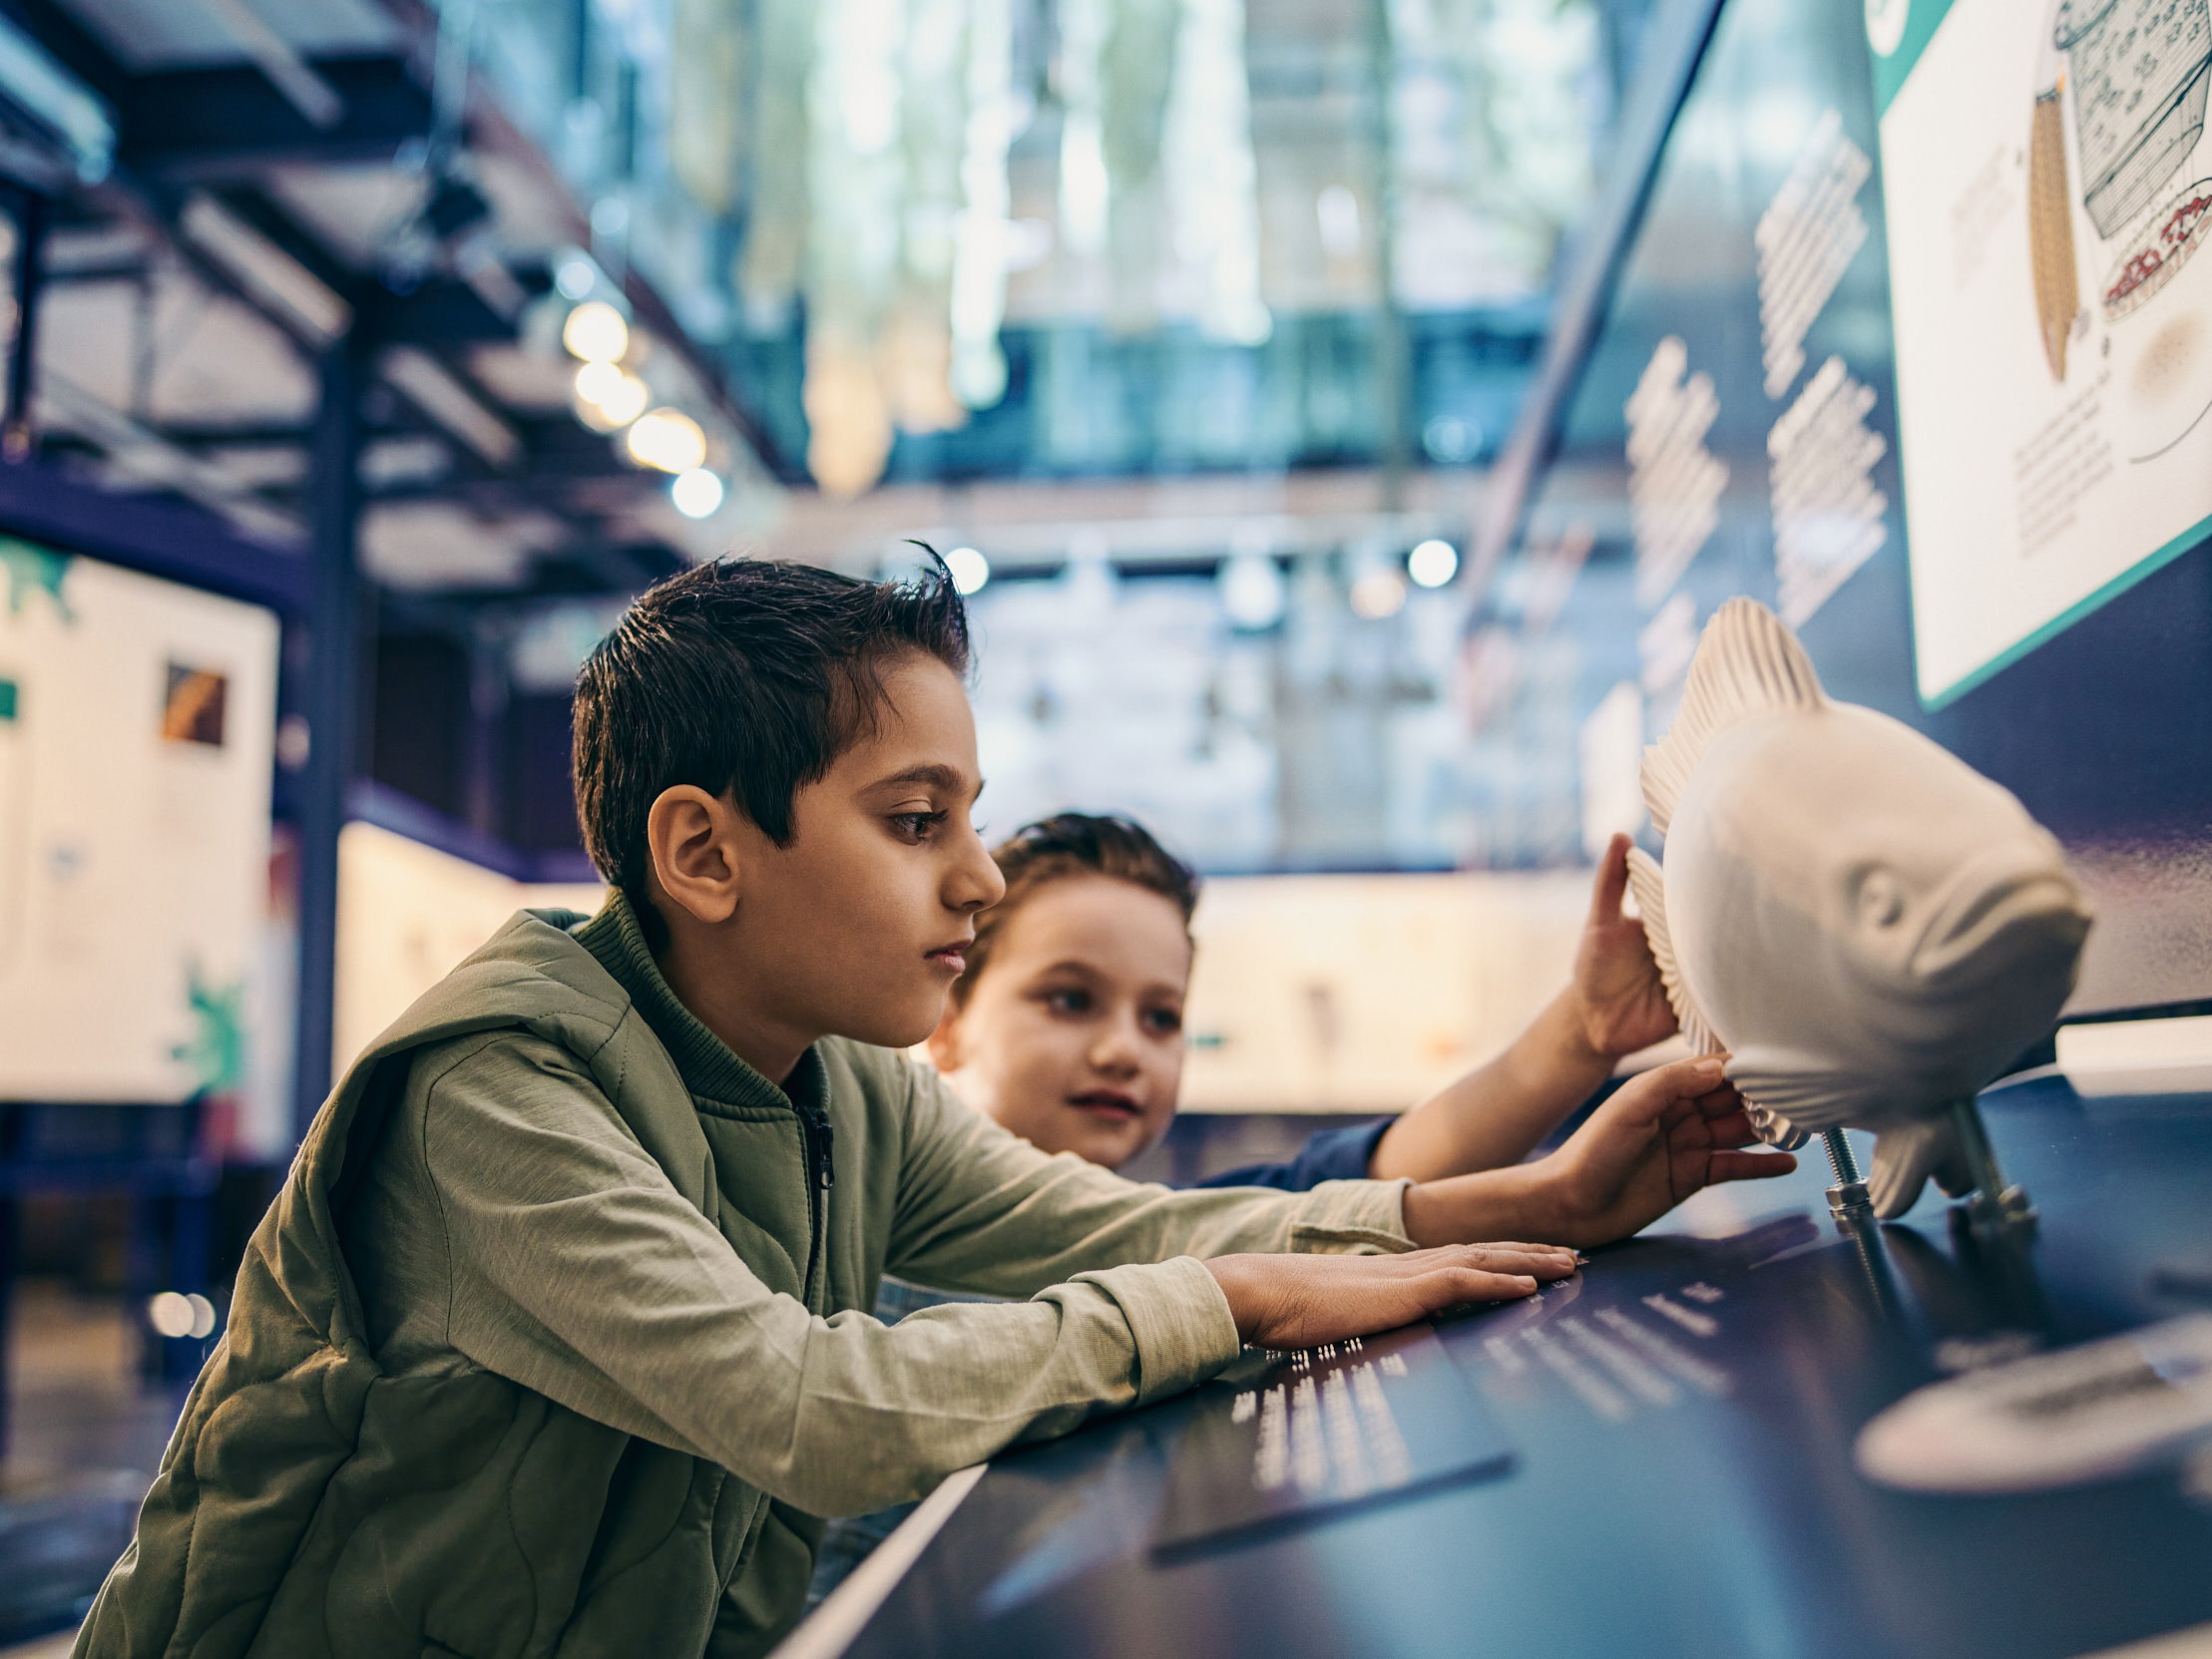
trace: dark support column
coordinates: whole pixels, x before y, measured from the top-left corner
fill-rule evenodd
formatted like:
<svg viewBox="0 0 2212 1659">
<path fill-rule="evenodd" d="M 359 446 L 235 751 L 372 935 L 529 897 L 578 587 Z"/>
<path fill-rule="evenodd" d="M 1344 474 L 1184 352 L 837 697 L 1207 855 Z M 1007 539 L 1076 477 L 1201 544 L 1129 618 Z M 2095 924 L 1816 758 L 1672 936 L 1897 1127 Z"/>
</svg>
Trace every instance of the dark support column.
<svg viewBox="0 0 2212 1659">
<path fill-rule="evenodd" d="M 0 453 L 10 463 L 27 459 L 33 448 L 31 405 L 36 344 L 36 326 L 43 274 L 43 244 L 48 207 L 44 198 L 27 192 L 17 197 L 17 239 L 14 280 L 17 313 L 14 334 L 8 357 L 4 413 L 0 413 Z"/>
<path fill-rule="evenodd" d="M 307 722 L 308 748 L 295 793 L 299 857 L 299 971 L 293 1105 L 296 1131 L 302 1135 L 330 1087 L 337 891 L 337 837 L 343 823 L 346 787 L 352 775 L 358 700 L 360 586 L 357 564 L 359 401 L 364 382 L 362 349 L 350 338 L 334 344 L 323 357 L 309 476 L 313 572 L 307 626 L 308 648 L 299 707 Z"/>
<path fill-rule="evenodd" d="M 464 748 L 463 819 L 474 832 L 497 839 L 506 837 L 508 830 L 504 812 L 505 780 L 502 773 L 509 687 L 505 636 L 479 622 L 470 639 L 469 720 Z"/>
</svg>

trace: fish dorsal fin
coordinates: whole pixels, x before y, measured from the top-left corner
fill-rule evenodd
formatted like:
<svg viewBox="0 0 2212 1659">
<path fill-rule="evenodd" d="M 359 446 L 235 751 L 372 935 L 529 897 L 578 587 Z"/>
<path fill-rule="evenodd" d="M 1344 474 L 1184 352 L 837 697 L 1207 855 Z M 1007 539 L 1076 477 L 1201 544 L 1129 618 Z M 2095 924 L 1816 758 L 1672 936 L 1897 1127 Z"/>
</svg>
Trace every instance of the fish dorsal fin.
<svg viewBox="0 0 2212 1659">
<path fill-rule="evenodd" d="M 1664 895 L 1664 878 L 1660 865 L 1641 849 L 1631 847 L 1627 855 L 1629 883 L 1641 916 L 1646 938 L 1666 994 L 1686 1041 L 1699 1053 L 1718 1052 L 1723 1047 L 1699 1009 L 1682 976 L 1669 934 Z"/>
<path fill-rule="evenodd" d="M 1716 735 L 1748 719 L 1792 709 L 1817 709 L 1827 703 L 1815 669 L 1791 631 L 1772 611 L 1754 601 L 1737 597 L 1725 603 L 1708 622 L 1693 658 L 1680 707 L 1665 737 L 1646 749 L 1642 770 L 1643 795 L 1654 826 L 1663 836 L 1693 770 Z"/>
</svg>

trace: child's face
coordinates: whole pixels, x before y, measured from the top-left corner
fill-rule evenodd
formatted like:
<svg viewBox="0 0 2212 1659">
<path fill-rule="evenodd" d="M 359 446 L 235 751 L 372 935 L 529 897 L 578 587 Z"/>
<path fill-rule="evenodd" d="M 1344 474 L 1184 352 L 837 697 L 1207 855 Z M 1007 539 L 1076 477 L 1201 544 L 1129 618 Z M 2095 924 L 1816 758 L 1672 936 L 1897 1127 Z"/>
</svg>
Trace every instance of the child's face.
<svg viewBox="0 0 2212 1659">
<path fill-rule="evenodd" d="M 1183 1056 L 1182 1010 L 1192 956 L 1181 912 L 1169 899 L 1118 879 L 1087 875 L 1056 880 L 1036 891 L 1006 920 L 965 1006 L 932 1037 L 932 1054 L 964 1099 L 1047 1151 L 1070 1151 L 1112 1169 L 1157 1141 L 1173 1117 Z"/>
<path fill-rule="evenodd" d="M 822 779 L 797 791 L 793 803 L 793 843 L 781 848 L 740 816 L 735 820 L 737 928 L 729 940 L 731 967 L 759 981 L 748 991 L 754 1012 L 803 1040 L 825 1032 L 898 1048 L 924 1039 L 939 1022 L 947 991 L 963 970 L 976 914 L 1004 895 L 1004 881 L 971 823 L 970 811 L 981 786 L 972 714 L 958 676 L 933 657 L 914 654 L 887 672 L 875 729 L 840 756 Z"/>
</svg>

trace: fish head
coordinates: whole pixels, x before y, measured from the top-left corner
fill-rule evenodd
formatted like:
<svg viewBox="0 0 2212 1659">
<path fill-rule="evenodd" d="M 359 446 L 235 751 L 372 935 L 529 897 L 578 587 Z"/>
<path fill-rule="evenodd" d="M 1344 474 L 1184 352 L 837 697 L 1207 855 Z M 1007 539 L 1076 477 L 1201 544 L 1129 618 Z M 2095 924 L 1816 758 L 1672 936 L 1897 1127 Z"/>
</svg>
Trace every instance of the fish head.
<svg viewBox="0 0 2212 1659">
<path fill-rule="evenodd" d="M 2091 917 L 2057 843 L 2009 793 L 1904 723 L 1853 704 L 1834 704 L 1747 721 L 1714 741 L 1670 826 L 1665 861 L 1671 926 L 1693 993 L 1736 1057 L 1730 1069 L 1750 1096 L 1808 1129 L 1920 1114 L 1977 1088 L 2049 1029 L 2072 986 Z"/>
</svg>

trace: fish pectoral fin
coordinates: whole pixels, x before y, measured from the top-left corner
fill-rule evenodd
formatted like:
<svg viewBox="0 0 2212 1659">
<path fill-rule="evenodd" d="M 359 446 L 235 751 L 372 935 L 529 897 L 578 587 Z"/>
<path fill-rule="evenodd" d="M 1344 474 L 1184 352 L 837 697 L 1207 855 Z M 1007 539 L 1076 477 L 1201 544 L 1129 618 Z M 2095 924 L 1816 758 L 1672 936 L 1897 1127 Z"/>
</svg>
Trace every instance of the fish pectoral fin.
<svg viewBox="0 0 2212 1659">
<path fill-rule="evenodd" d="M 1953 1126 L 1946 1118 L 1932 1118 L 1887 1126 L 1879 1131 L 1868 1181 L 1869 1195 L 1879 1218 L 1890 1221 L 1904 1215 L 1918 1200 L 1928 1179 L 1933 1173 L 1946 1192 L 1959 1195 L 1950 1178 L 1963 1167 L 1963 1158 Z"/>
<path fill-rule="evenodd" d="M 1696 1003 L 1685 982 L 1672 943 L 1666 910 L 1664 876 L 1659 864 L 1640 848 L 1630 847 L 1627 857 L 1629 884 L 1642 919 L 1645 935 L 1670 1005 L 1686 1041 L 1698 1053 L 1718 1052 L 1724 1047 Z"/>
<path fill-rule="evenodd" d="M 1944 1156 L 1933 1168 L 1932 1173 L 1939 1187 L 1951 1198 L 1964 1198 L 1976 1191 L 1978 1180 L 1955 1133 L 1946 1124 L 1949 1144 Z"/>
<path fill-rule="evenodd" d="M 1793 709 L 1808 710 L 1825 706 L 1826 698 L 1813 665 L 1789 627 L 1768 607 L 1738 597 L 1723 604 L 1707 623 L 1694 654 L 1681 704 L 1664 738 L 1646 749 L 1642 770 L 1643 795 L 1654 826 L 1664 835 L 1693 771 L 1716 736 L 1749 719 Z"/>
<path fill-rule="evenodd" d="M 1810 1140 L 1809 1132 L 1792 1124 L 1786 1117 L 1746 1097 L 1745 1114 L 1753 1129 L 1764 1143 L 1786 1150 L 1795 1150 Z"/>
<path fill-rule="evenodd" d="M 1821 1082 L 1824 1070 L 1814 1058 L 1769 1046 L 1751 1048 L 1734 1056 L 1728 1068 L 1731 1079 L 1745 1100 L 1747 1117 L 1764 1142 L 1790 1151 L 1805 1144 L 1816 1131 L 1834 1125 L 1833 1103 Z"/>
</svg>

